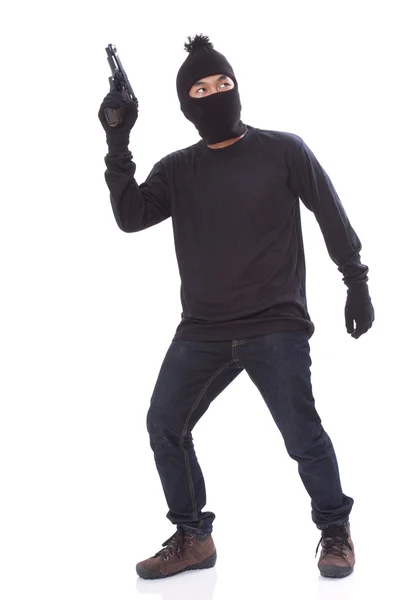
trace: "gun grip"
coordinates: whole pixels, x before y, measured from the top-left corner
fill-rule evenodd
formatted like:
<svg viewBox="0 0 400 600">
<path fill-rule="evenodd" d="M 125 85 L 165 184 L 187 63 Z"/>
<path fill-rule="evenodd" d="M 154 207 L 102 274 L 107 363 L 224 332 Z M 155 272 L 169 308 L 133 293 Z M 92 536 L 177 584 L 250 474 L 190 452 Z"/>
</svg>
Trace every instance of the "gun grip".
<svg viewBox="0 0 400 600">
<path fill-rule="evenodd" d="M 123 121 L 122 115 L 123 109 L 121 108 L 117 109 L 113 109 L 107 108 L 104 110 L 107 122 L 110 127 L 116 127 L 120 125 Z"/>
</svg>

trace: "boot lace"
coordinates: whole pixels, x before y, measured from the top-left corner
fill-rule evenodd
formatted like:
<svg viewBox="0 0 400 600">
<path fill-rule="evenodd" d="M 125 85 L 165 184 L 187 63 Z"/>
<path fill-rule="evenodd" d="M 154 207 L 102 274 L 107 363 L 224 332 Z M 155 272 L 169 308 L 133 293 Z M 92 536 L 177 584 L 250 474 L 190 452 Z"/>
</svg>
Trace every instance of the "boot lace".
<svg viewBox="0 0 400 600">
<path fill-rule="evenodd" d="M 318 550 L 321 544 L 324 549 L 330 554 L 336 555 L 341 557 L 346 558 L 348 554 L 346 551 L 345 547 L 352 551 L 351 545 L 350 545 L 348 533 L 343 525 L 331 525 L 324 529 L 320 540 L 317 546 L 315 556 L 317 556 Z"/>
<path fill-rule="evenodd" d="M 165 560 L 169 560 L 169 558 L 175 554 L 182 560 L 182 551 L 186 546 L 187 540 L 192 540 L 194 536 L 182 528 L 178 527 L 176 532 L 167 540 L 162 544 L 163 549 L 157 552 L 155 556 L 162 556 Z M 188 544 L 190 546 L 194 543 L 190 541 Z"/>
</svg>

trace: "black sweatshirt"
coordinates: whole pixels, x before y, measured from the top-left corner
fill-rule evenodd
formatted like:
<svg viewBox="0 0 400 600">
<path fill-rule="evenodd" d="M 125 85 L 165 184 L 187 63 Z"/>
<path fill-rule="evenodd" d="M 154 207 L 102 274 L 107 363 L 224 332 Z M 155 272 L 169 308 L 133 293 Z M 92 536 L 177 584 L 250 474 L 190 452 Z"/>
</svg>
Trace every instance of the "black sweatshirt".
<svg viewBox="0 0 400 600">
<path fill-rule="evenodd" d="M 221 341 L 246 338 L 284 330 L 307 330 L 310 338 L 315 330 L 307 309 L 306 288 L 306 269 L 301 224 L 299 198 L 314 214 L 322 231 L 329 255 L 342 274 L 344 283 L 349 287 L 358 282 L 367 282 L 368 267 L 360 262 L 361 243 L 350 223 L 329 177 L 301 137 L 291 133 L 258 129 L 249 125 L 245 136 L 230 146 L 213 150 L 202 141 L 167 155 L 156 163 L 144 183 L 138 185 L 134 178 L 136 167 L 128 148 L 111 149 L 105 158 L 106 168 L 105 177 L 116 222 L 123 232 L 138 232 L 171 217 L 181 285 L 182 314 L 173 340 Z"/>
</svg>

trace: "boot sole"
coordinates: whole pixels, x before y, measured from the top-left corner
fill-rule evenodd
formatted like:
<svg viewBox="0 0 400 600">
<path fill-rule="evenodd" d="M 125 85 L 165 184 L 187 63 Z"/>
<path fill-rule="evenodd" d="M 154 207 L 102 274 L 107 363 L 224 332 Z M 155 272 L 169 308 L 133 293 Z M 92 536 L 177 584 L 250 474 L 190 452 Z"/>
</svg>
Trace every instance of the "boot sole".
<svg viewBox="0 0 400 600">
<path fill-rule="evenodd" d="M 333 566 L 321 566 L 319 568 L 321 575 L 325 577 L 336 578 L 340 578 L 345 577 L 349 575 L 353 572 L 353 568 L 349 567 L 350 568 L 345 568 Z"/>
<path fill-rule="evenodd" d="M 175 572 L 165 575 L 160 571 L 156 571 L 142 567 L 136 567 L 136 571 L 139 576 L 144 579 L 157 579 L 166 578 L 175 575 L 177 575 L 183 572 L 191 570 L 205 569 L 214 567 L 216 563 L 217 555 L 216 551 L 201 563 L 190 565 L 180 571 Z"/>
</svg>

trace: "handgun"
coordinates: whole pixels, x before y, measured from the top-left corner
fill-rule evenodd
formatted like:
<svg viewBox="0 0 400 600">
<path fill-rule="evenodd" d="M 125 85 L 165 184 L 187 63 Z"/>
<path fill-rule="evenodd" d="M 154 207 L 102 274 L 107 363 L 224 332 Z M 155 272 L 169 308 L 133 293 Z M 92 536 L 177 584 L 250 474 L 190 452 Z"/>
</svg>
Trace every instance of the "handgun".
<svg viewBox="0 0 400 600">
<path fill-rule="evenodd" d="M 112 75 L 109 77 L 110 91 L 117 91 L 122 93 L 123 99 L 127 102 L 135 102 L 138 109 L 138 101 L 134 93 L 131 85 L 117 53 L 117 49 L 114 45 L 110 44 L 105 48 L 107 55 L 107 59 L 111 69 Z M 123 108 L 115 109 L 106 108 L 104 112 L 109 126 L 116 127 L 120 125 L 123 121 Z"/>
</svg>

